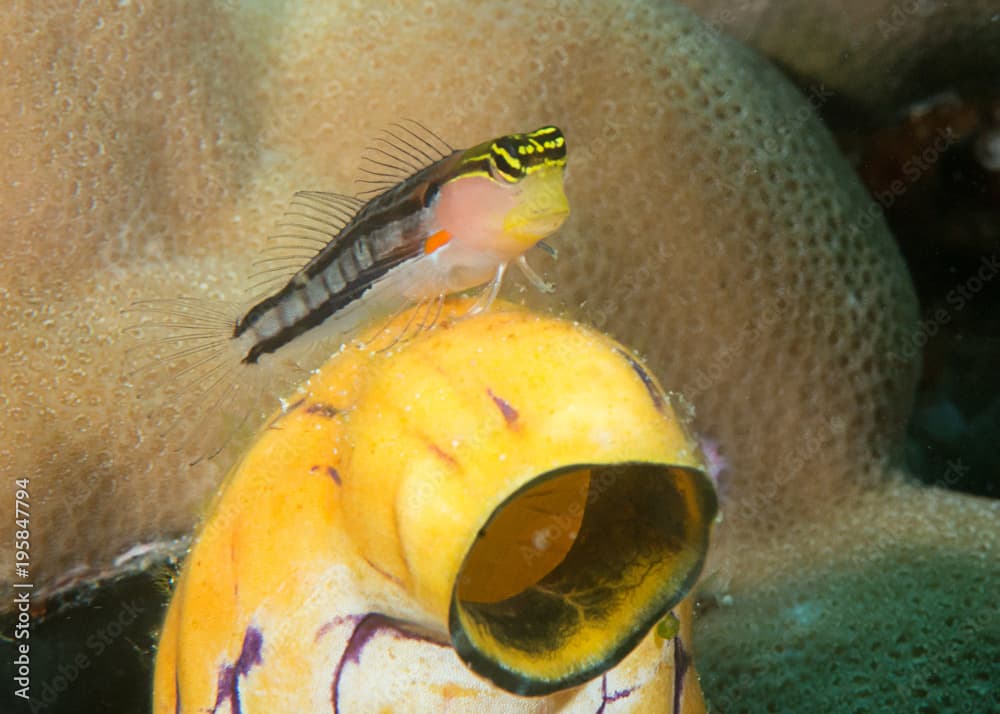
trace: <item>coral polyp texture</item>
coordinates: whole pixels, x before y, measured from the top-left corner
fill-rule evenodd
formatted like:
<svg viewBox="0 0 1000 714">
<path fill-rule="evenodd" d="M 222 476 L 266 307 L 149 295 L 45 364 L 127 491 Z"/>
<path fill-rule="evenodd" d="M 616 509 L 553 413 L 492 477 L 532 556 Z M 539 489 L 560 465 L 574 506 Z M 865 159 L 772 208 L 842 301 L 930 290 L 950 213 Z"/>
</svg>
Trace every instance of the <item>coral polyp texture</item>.
<svg viewBox="0 0 1000 714">
<path fill-rule="evenodd" d="M 186 6 L 182 4 L 81 10 L 55 5 L 7 12 L 13 64 L 4 104 L 13 160 L 3 209 L 14 232 L 2 268 L 6 299 L 5 469 L 36 480 L 38 571 L 40 585 L 74 572 L 100 571 L 135 543 L 184 532 L 221 473 L 213 462 L 189 470 L 145 413 L 171 423 L 173 387 L 128 380 L 120 310 L 134 300 L 178 295 L 242 297 L 243 277 L 294 189 L 350 189 L 361 151 L 377 131 L 403 116 L 421 116 L 456 146 L 553 117 L 565 118 L 572 153 L 568 191 L 574 214 L 559 239 L 555 277 L 567 305 L 646 354 L 666 383 L 690 396 L 705 434 L 720 441 L 734 473 L 733 493 L 784 477 L 774 458 L 812 437 L 810 488 L 789 488 L 756 507 L 763 514 L 788 514 L 790 505 L 874 475 L 906 409 L 913 365 L 885 363 L 882 354 L 903 348 L 914 304 L 902 266 L 878 216 L 857 226 L 869 205 L 829 140 L 795 92 L 758 58 L 710 34 L 688 12 L 638 3 L 617 9 L 597 3 L 558 17 L 541 6 L 517 11 L 483 4 L 360 9 L 345 3 Z M 461 68 L 440 68 L 415 84 L 408 69 L 432 64 L 449 38 L 463 48 Z M 480 52 L 498 35 L 532 39 L 520 52 Z M 440 96 L 453 97 L 446 113 L 427 108 Z M 373 26 L 392 42 L 374 42 Z M 65 523 L 80 523 L 85 539 Z"/>
<path fill-rule="evenodd" d="M 909 604 L 907 622 L 938 623 L 943 608 L 960 606 L 981 627 L 952 633 L 961 643 L 979 642 L 980 662 L 995 661 L 998 650 L 995 611 L 997 530 L 945 525 L 996 522 L 992 504 L 908 486 L 892 460 L 910 404 L 918 354 L 915 298 L 888 230 L 810 107 L 828 100 L 820 88 L 807 100 L 764 61 L 677 6 L 662 2 L 356 4 L 355 2 L 118 4 L 114 7 L 8 4 L 0 18 L 6 39 L 0 107 L 6 163 L 2 214 L 9 231 L 0 265 L 3 302 L 0 474 L 32 478 L 34 572 L 40 592 L 122 568 L 124 555 L 189 531 L 223 474 L 218 461 L 188 467 L 147 414 L 172 417 L 171 384 L 131 383 L 124 373 L 123 308 L 136 299 L 184 296 L 241 297 L 242 279 L 293 190 L 349 190 L 362 148 L 380 129 L 401 118 L 418 117 L 456 146 L 525 127 L 558 122 L 572 148 L 566 187 L 573 214 L 554 242 L 561 254 L 550 273 L 565 311 L 595 324 L 642 354 L 665 387 L 684 393 L 695 407 L 697 429 L 720 448 L 722 522 L 705 592 L 724 605 L 703 614 L 706 695 L 750 711 L 781 705 L 781 691 L 766 699 L 748 682 L 826 654 L 821 647 L 834 634 L 856 651 L 911 652 L 937 644 L 933 628 L 890 629 L 903 591 L 928 593 Z M 807 600 L 820 616 L 776 658 L 754 626 Z M 874 693 L 897 693 L 897 684 L 860 665 L 846 670 L 860 710 Z M 881 568 L 897 546 L 919 552 L 924 568 Z M 854 585 L 874 600 L 860 612 L 838 607 Z M 824 674 L 801 674 L 798 691 L 830 685 Z M 961 665 L 934 660 L 948 683 Z M 947 577 L 951 555 L 960 558 L 962 579 Z M 927 688 L 910 688 L 899 701 L 918 702 Z M 3 550 L 0 573 L 10 578 L 12 553 Z M 897 529 L 900 517 L 923 525 L 923 531 Z M 0 500 L 0 517 L 12 520 L 12 503 Z M 865 581 L 874 568 L 885 587 Z"/>
</svg>

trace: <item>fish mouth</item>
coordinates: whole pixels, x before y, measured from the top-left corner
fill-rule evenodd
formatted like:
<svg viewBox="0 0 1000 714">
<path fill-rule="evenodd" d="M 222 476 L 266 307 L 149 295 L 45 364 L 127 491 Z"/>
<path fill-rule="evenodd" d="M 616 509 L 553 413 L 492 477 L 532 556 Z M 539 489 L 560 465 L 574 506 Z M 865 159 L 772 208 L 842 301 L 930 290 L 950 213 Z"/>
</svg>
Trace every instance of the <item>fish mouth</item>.
<svg viewBox="0 0 1000 714">
<path fill-rule="evenodd" d="M 530 217 L 523 223 L 515 234 L 520 239 L 534 243 L 552 234 L 564 224 L 569 214 L 568 209 L 557 212 L 542 213 Z"/>
<path fill-rule="evenodd" d="M 550 235 L 562 226 L 569 214 L 569 207 L 564 188 L 564 172 L 560 167 L 538 172 L 522 181 L 518 203 L 507 215 L 504 221 L 504 231 L 522 241 L 534 243 Z"/>
</svg>

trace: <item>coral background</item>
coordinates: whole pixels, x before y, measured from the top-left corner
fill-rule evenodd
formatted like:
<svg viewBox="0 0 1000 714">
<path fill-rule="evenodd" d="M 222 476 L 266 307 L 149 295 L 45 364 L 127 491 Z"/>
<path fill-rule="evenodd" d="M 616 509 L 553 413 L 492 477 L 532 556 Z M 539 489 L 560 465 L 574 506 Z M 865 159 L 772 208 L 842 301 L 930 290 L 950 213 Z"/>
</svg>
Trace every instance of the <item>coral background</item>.
<svg viewBox="0 0 1000 714">
<path fill-rule="evenodd" d="M 0 13 L 4 39 L 0 126 L 6 170 L 1 213 L 8 229 L 0 262 L 1 323 L 0 474 L 31 479 L 33 574 L 38 587 L 49 590 L 155 559 L 192 526 L 223 474 L 224 461 L 188 468 L 156 427 L 171 418 L 170 380 L 129 380 L 120 310 L 136 299 L 188 295 L 236 298 L 255 254 L 294 189 L 350 190 L 361 149 L 377 130 L 402 117 L 420 118 L 458 147 L 553 121 L 568 135 L 571 219 L 557 240 L 558 310 L 590 321 L 642 352 L 662 382 L 690 398 L 701 430 L 729 464 L 720 484 L 724 515 L 705 590 L 706 607 L 698 633 L 708 696 L 729 712 L 803 692 L 791 686 L 811 667 L 840 673 L 823 678 L 830 701 L 865 696 L 872 705 L 923 699 L 944 708 L 943 696 L 985 702 L 997 652 L 997 509 L 988 502 L 910 486 L 894 464 L 917 370 L 916 304 L 906 271 L 884 222 L 808 105 L 853 98 L 842 82 L 818 89 L 805 101 L 771 66 L 681 9 L 660 3 L 408 3 L 295 2 L 206 4 L 178 2 L 72 7 L 67 3 L 9 3 Z M 9 590 L 12 552 L 0 550 L 0 590 Z M 13 520 L 11 499 L 3 499 L 0 520 Z M 953 685 L 944 691 L 927 678 L 933 673 Z"/>
</svg>

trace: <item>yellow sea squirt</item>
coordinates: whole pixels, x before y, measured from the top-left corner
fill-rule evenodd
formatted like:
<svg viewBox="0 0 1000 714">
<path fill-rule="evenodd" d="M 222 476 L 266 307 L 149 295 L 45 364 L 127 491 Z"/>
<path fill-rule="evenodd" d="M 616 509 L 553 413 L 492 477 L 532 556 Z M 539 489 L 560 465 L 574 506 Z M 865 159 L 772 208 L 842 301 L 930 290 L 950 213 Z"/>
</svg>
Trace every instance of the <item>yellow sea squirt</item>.
<svg viewBox="0 0 1000 714">
<path fill-rule="evenodd" d="M 347 348 L 328 362 L 263 430 L 227 480 L 188 557 L 161 635 L 155 678 L 155 712 L 215 711 L 226 702 L 232 711 L 370 711 L 380 706 L 430 712 L 459 696 L 469 710 L 503 701 L 510 711 L 537 711 L 557 700 L 569 711 L 590 711 L 612 696 L 666 710 L 669 701 L 702 702 L 680 638 L 664 642 L 649 631 L 684 598 L 700 572 L 717 507 L 699 450 L 668 397 L 629 351 L 595 331 L 506 305 L 470 318 L 448 321 L 468 309 L 467 300 L 450 300 L 441 325 L 387 351 Z M 340 684 L 377 661 L 378 688 Z M 671 647 L 684 665 L 670 668 Z"/>
</svg>

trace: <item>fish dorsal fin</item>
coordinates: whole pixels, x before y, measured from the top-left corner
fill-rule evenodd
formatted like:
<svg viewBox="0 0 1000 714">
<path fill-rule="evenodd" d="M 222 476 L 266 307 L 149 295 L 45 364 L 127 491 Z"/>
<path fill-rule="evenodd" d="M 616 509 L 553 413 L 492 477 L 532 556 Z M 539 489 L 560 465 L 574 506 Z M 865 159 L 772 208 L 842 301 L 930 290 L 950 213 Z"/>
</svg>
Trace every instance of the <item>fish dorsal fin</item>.
<svg viewBox="0 0 1000 714">
<path fill-rule="evenodd" d="M 419 122 L 411 119 L 405 119 L 389 126 L 364 150 L 358 183 L 364 187 L 357 196 L 319 191 L 300 191 L 294 194 L 288 208 L 277 225 L 278 232 L 269 236 L 260 258 L 253 263 L 253 271 L 249 277 L 248 296 L 252 302 L 279 289 L 324 248 L 336 239 L 368 201 L 392 188 L 410 176 L 452 154 L 455 150 L 438 135 Z"/>
<path fill-rule="evenodd" d="M 255 297 L 262 296 L 280 287 L 338 236 L 365 204 L 362 199 L 344 194 L 316 191 L 299 191 L 294 194 L 287 209 L 276 226 L 277 232 L 267 238 L 267 245 L 261 252 L 260 258 L 253 263 L 253 271 L 249 278 L 248 292 Z"/>
<path fill-rule="evenodd" d="M 450 155 L 455 149 L 434 132 L 416 120 L 406 119 L 391 125 L 382 131 L 376 139 L 363 151 L 360 171 L 361 175 L 356 181 L 363 186 L 358 195 L 370 198 L 387 191 L 410 176 Z"/>
</svg>

